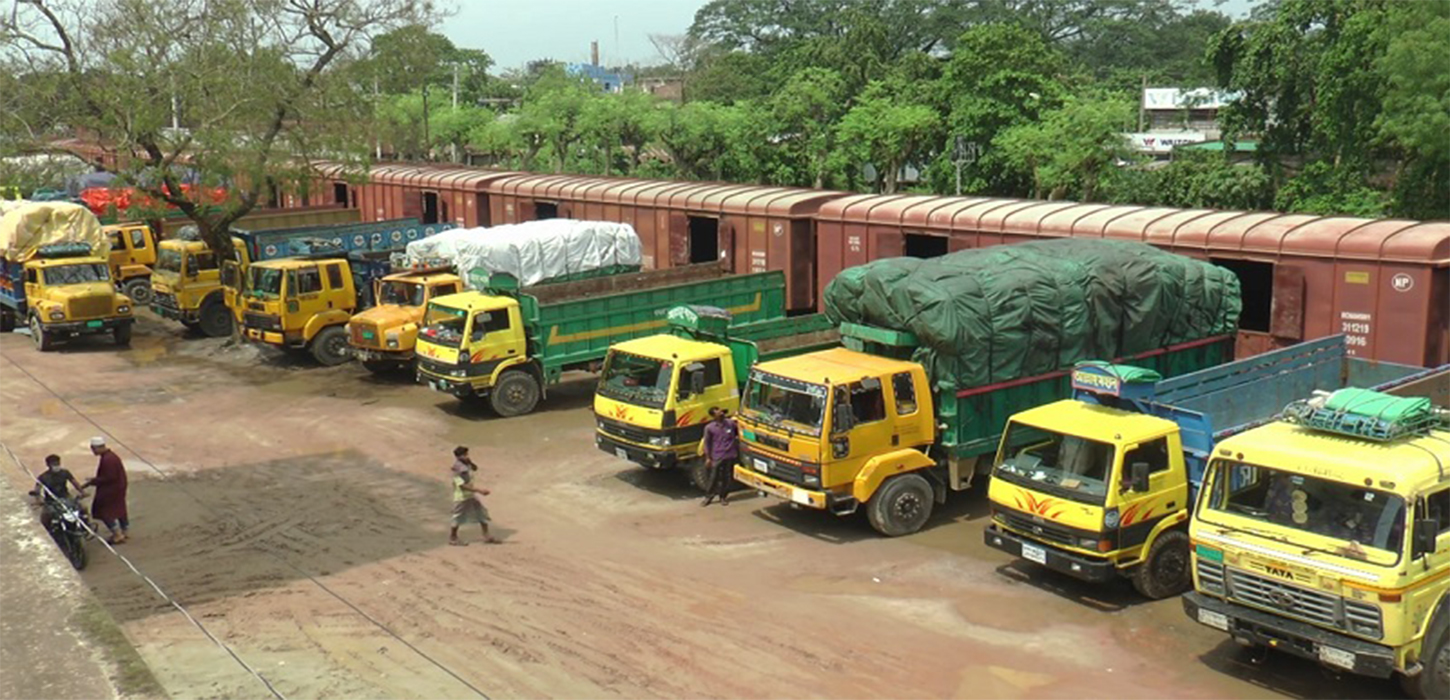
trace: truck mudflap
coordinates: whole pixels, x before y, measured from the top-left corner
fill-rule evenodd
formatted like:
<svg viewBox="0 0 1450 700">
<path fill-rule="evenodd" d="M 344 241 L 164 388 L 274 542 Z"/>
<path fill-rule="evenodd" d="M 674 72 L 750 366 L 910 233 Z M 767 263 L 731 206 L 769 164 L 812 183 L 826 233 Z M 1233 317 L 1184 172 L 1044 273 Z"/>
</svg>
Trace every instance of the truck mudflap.
<svg viewBox="0 0 1450 700">
<path fill-rule="evenodd" d="M 995 523 L 984 528 L 984 541 L 986 545 L 1018 558 L 1034 562 L 1047 568 L 1081 580 L 1098 583 L 1108 581 L 1119 577 L 1119 571 L 1112 561 L 1086 557 L 1037 542 L 1032 541 L 999 527 Z"/>
<path fill-rule="evenodd" d="M 1244 645 L 1267 647 L 1320 663 L 1330 669 L 1378 678 L 1388 678 L 1396 674 L 1395 653 L 1393 649 L 1297 621 L 1287 619 L 1194 592 L 1182 596 L 1184 612 L 1193 620 L 1228 634 L 1237 642 Z"/>
<path fill-rule="evenodd" d="M 628 442 L 622 441 L 596 430 L 596 445 L 601 451 L 612 454 L 620 458 L 646 467 L 658 469 L 671 469 L 677 467 L 679 460 L 673 451 L 645 448 Z"/>
</svg>

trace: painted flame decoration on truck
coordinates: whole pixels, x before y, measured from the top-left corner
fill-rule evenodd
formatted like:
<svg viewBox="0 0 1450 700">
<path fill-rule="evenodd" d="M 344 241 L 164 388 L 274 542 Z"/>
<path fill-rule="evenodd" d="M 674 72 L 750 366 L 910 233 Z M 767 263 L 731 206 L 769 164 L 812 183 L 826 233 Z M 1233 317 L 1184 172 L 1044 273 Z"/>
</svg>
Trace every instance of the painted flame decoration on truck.
<svg viewBox="0 0 1450 700">
<path fill-rule="evenodd" d="M 1021 510 L 1051 519 L 1055 519 L 1062 514 L 1062 503 L 1056 499 L 1050 498 L 1039 498 L 1031 493 L 1023 491 L 1015 495 L 1016 504 Z"/>
</svg>

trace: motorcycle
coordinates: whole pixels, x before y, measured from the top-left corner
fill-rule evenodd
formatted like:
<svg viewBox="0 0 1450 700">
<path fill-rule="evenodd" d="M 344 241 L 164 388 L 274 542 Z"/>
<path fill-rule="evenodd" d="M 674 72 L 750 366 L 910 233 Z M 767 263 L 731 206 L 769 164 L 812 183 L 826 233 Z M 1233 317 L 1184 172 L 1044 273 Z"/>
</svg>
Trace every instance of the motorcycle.
<svg viewBox="0 0 1450 700">
<path fill-rule="evenodd" d="M 49 523 L 47 528 L 54 541 L 76 570 L 83 570 L 87 566 L 88 558 L 86 542 L 90 537 L 91 520 L 80 502 L 84 494 L 57 501 L 50 501 L 43 505 L 50 513 Z"/>
</svg>

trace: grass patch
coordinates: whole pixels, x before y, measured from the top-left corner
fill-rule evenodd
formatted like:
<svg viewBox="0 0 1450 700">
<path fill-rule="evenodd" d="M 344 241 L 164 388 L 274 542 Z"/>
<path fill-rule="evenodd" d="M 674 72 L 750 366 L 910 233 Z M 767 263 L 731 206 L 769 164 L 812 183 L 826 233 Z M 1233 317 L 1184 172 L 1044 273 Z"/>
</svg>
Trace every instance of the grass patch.
<svg viewBox="0 0 1450 700">
<path fill-rule="evenodd" d="M 110 613 L 93 600 L 86 600 L 74 614 L 72 622 L 78 625 L 86 637 L 100 648 L 104 656 L 114 669 L 117 689 L 125 697 L 168 698 L 167 693 L 154 676 L 148 666 L 126 637 Z"/>
</svg>

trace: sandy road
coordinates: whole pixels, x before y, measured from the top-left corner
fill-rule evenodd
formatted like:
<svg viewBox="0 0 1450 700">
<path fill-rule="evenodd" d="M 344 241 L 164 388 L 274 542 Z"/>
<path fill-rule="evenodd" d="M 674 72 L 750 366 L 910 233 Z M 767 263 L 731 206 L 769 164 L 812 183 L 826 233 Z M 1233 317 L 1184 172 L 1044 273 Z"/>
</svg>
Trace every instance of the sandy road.
<svg viewBox="0 0 1450 700">
<path fill-rule="evenodd" d="M 642 472 L 593 449 L 588 382 L 564 385 L 535 416 L 499 421 L 403 380 L 378 380 L 354 365 L 326 369 L 251 348 L 229 349 L 144 318 L 130 351 L 95 342 L 41 355 L 24 336 L 0 335 L 0 396 L 6 404 L 0 439 L 28 460 L 59 451 L 79 475 L 94 470 L 83 443 L 100 425 L 118 441 L 132 478 L 133 540 L 124 551 L 288 697 L 952 697 L 1037 698 L 1386 697 L 1397 693 L 1392 684 L 1331 677 L 1317 667 L 1286 658 L 1256 667 L 1217 634 L 1185 619 L 1176 600 L 1142 604 L 1127 585 L 1092 588 L 1011 564 L 979 544 L 985 498 L 972 492 L 950 504 L 925 533 L 898 540 L 879 540 L 861 520 L 830 518 L 756 498 L 702 510 L 677 474 Z M 175 697 L 261 697 L 266 690 L 115 562 L 98 555 L 85 577 Z M 446 547 L 448 450 L 457 442 L 472 445 L 505 545 Z M 6 464 L 3 479 L 24 478 Z"/>
</svg>

